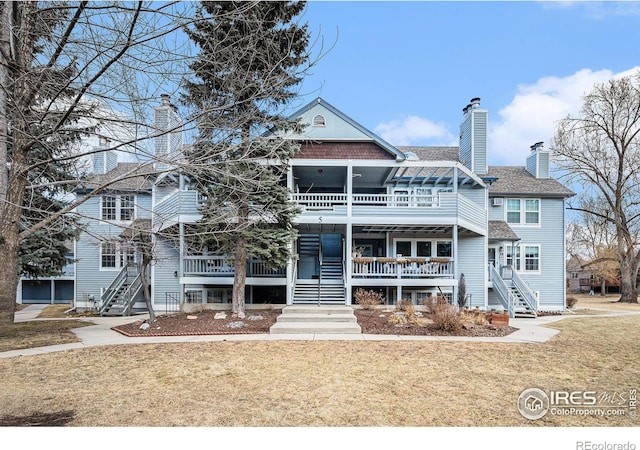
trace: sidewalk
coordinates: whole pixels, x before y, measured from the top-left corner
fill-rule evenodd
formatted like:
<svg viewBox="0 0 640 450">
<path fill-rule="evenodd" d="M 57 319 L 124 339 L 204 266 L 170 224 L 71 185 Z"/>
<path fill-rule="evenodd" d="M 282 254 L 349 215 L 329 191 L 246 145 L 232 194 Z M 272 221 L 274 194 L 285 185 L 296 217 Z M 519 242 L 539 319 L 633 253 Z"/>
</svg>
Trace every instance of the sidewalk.
<svg viewBox="0 0 640 450">
<path fill-rule="evenodd" d="M 612 314 L 568 316 L 548 316 L 536 318 L 520 318 L 510 319 L 510 325 L 519 329 L 512 334 L 502 337 L 427 336 L 372 335 L 368 334 L 282 334 L 275 335 L 265 334 L 239 335 L 177 336 L 155 337 L 128 337 L 110 329 L 115 326 L 146 318 L 146 314 L 126 317 L 97 317 L 74 319 L 96 324 L 71 330 L 77 335 L 81 342 L 26 349 L 14 350 L 0 353 L 0 358 L 35 355 L 74 349 L 113 345 L 189 342 L 254 341 L 296 340 L 315 341 L 337 340 L 350 341 L 456 341 L 518 343 L 544 343 L 560 332 L 543 326 L 564 319 L 599 317 L 608 317 L 624 315 L 636 315 L 640 314 L 636 312 L 612 312 Z M 35 320 L 69 320 L 67 319 L 37 319 L 38 314 L 48 305 L 31 305 L 15 314 L 15 322 Z"/>
</svg>

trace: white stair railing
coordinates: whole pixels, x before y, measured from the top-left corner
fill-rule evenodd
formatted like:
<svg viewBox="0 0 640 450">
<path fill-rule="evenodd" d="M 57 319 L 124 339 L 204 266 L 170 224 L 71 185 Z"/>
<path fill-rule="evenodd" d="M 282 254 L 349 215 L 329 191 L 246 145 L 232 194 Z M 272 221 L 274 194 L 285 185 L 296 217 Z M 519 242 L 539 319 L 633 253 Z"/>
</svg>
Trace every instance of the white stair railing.
<svg viewBox="0 0 640 450">
<path fill-rule="evenodd" d="M 499 299 L 503 305 L 508 311 L 510 318 L 514 318 L 515 312 L 516 298 L 507 285 L 504 279 L 500 275 L 494 266 L 491 263 L 489 266 L 490 276 L 493 283 L 493 288 L 498 294 Z"/>
<path fill-rule="evenodd" d="M 529 308 L 533 313 L 537 315 L 537 300 L 535 295 L 529 287 L 527 283 L 518 275 L 516 271 L 513 271 L 512 277 L 512 281 L 514 286 L 518 291 Z"/>
</svg>

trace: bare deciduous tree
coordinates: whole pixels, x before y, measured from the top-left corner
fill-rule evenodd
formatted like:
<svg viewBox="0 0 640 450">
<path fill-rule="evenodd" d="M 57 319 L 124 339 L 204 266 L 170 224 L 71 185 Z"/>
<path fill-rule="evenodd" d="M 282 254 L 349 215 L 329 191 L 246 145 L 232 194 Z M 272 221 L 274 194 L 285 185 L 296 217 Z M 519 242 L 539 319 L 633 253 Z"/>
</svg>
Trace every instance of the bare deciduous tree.
<svg viewBox="0 0 640 450">
<path fill-rule="evenodd" d="M 90 195 L 74 202 L 70 196 L 82 175 L 79 162 L 97 150 L 85 151 L 62 138 L 72 135 L 76 141 L 82 137 L 109 135 L 109 126 L 122 126 L 122 118 L 102 114 L 97 105 L 106 103 L 116 111 L 126 111 L 132 135 L 117 146 L 121 150 L 139 154 L 145 152 L 144 141 L 153 136 L 139 106 L 149 103 L 150 96 L 155 99 L 157 86 L 167 83 L 175 65 L 184 64 L 185 56 L 177 48 L 168 49 L 165 40 L 183 25 L 182 3 L 124 2 L 24 2 L 2 1 L 0 5 L 0 322 L 13 323 L 19 268 L 18 259 L 21 243 L 40 232 L 46 234 L 64 224 L 64 217 Z M 55 208 L 46 207 L 44 200 L 62 202 Z M 98 195 L 109 185 L 103 185 L 94 190 L 91 195 Z"/>
<path fill-rule="evenodd" d="M 638 303 L 636 279 L 640 265 L 640 161 L 640 73 L 633 76 L 616 79 L 597 85 L 583 100 L 581 111 L 577 117 L 567 117 L 558 124 L 553 145 L 559 166 L 569 180 L 579 184 L 584 193 L 590 200 L 570 207 L 611 226 L 615 233 L 616 256 L 619 263 L 621 282 L 621 302 Z"/>
</svg>

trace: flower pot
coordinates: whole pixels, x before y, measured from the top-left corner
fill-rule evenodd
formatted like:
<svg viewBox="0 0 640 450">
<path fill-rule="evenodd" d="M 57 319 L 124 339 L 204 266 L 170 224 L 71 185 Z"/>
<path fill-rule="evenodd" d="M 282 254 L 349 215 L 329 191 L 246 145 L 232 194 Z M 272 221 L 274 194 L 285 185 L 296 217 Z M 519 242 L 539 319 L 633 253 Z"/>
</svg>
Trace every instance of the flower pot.
<svg viewBox="0 0 640 450">
<path fill-rule="evenodd" d="M 501 313 L 493 312 L 491 313 L 490 322 L 491 324 L 497 326 L 508 326 L 509 324 L 509 314 L 506 312 Z"/>
</svg>

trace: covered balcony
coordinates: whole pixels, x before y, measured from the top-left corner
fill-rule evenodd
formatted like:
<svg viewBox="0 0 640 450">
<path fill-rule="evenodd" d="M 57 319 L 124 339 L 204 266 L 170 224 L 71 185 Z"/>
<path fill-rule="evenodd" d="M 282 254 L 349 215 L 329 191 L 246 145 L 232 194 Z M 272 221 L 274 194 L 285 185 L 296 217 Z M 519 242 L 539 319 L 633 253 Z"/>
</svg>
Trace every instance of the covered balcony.
<svg viewBox="0 0 640 450">
<path fill-rule="evenodd" d="M 234 266 L 228 264 L 225 256 L 183 256 L 182 260 L 184 277 L 233 277 L 235 272 Z M 274 278 L 281 278 L 286 276 L 286 268 L 273 269 L 269 269 L 264 261 L 252 260 L 247 263 L 247 277 Z"/>
<path fill-rule="evenodd" d="M 433 278 L 453 278 L 454 274 L 453 267 L 453 261 L 449 258 L 438 258 L 434 257 L 430 258 L 422 257 L 391 258 L 387 257 L 353 257 L 352 277 L 362 279 L 372 279 L 391 278 L 404 279 Z"/>
</svg>

